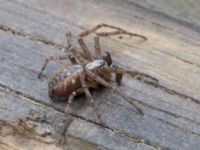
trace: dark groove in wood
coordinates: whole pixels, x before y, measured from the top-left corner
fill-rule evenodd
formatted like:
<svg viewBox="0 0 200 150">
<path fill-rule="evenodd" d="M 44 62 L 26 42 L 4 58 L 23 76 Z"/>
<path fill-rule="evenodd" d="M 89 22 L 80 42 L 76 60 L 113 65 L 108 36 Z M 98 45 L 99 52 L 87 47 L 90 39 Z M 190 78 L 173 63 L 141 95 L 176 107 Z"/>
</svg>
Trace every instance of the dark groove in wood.
<svg viewBox="0 0 200 150">
<path fill-rule="evenodd" d="M 60 49 L 64 49 L 67 47 L 64 47 L 64 46 L 53 41 L 43 36 L 34 34 L 32 33 L 25 32 L 24 30 L 20 29 L 15 29 L 4 24 L 0 24 L 0 30 L 7 32 L 9 32 L 13 34 L 18 36 L 27 38 L 31 40 L 40 42 L 44 44 L 52 46 L 57 49 L 62 50 Z"/>
<path fill-rule="evenodd" d="M 144 81 L 145 83 L 156 88 L 160 89 L 165 92 L 172 95 L 175 95 L 186 100 L 189 100 L 199 105 L 200 105 L 200 100 L 193 98 L 184 94 L 178 92 L 172 89 L 166 87 L 158 83 L 148 82 L 149 81 Z"/>
<path fill-rule="evenodd" d="M 178 56 L 173 55 L 164 51 L 163 51 L 156 49 L 162 53 L 166 54 L 167 55 L 175 58 L 181 61 L 191 65 L 194 65 L 200 68 L 200 65 L 192 62 L 184 59 Z"/>
<path fill-rule="evenodd" d="M 155 111 L 159 111 L 164 113 L 172 117 L 177 118 L 181 118 L 193 123 L 198 124 L 196 125 L 200 125 L 200 122 L 198 122 L 189 118 L 185 117 L 175 113 L 167 111 L 168 110 L 164 110 L 156 107 L 152 105 L 149 105 L 149 104 L 142 101 L 134 98 L 134 101 L 138 102 L 137 103 L 149 108 L 155 110 Z M 181 128 L 176 125 L 169 122 L 164 121 L 164 120 L 153 116 L 148 114 L 144 114 L 158 120 L 165 123 L 170 125 L 171 126 L 176 128 L 182 131 L 187 131 L 187 132 L 195 135 L 200 136 L 200 134 L 196 133 L 192 131 L 190 131 L 186 129 Z M 124 105 L 117 103 L 113 101 L 109 101 L 106 97 L 102 97 L 106 100 L 103 101 L 109 105 L 112 105 L 108 103 L 111 103 L 118 106 L 123 107 L 124 107 Z M 129 109 L 128 107 L 127 109 Z"/>
</svg>

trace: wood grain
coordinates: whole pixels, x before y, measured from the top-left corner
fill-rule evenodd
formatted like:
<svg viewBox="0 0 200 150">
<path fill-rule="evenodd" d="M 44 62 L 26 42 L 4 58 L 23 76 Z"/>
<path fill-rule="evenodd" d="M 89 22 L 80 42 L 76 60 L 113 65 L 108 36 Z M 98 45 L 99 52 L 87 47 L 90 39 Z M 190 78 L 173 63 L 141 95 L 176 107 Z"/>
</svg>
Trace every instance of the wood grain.
<svg viewBox="0 0 200 150">
<path fill-rule="evenodd" d="M 149 10 L 135 5 L 129 1 L 102 1 L 92 0 L 84 1 L 60 0 L 56 2 L 52 0 L 47 1 L 1 0 L 0 13 L 0 98 L 0 119 L 10 122 L 16 122 L 20 119 L 24 119 L 28 117 L 32 119 L 43 116 L 47 116 L 47 121 L 54 140 L 59 134 L 59 125 L 62 119 L 64 107 L 66 103 L 54 103 L 48 98 L 47 87 L 47 77 L 59 66 L 65 64 L 69 64 L 69 61 L 61 62 L 51 62 L 45 72 L 45 77 L 41 80 L 36 78 L 46 56 L 59 55 L 63 54 L 62 49 L 66 46 L 65 35 L 66 31 L 71 31 L 73 35 L 73 44 L 78 50 L 77 35 L 83 30 L 102 22 L 121 27 L 129 31 L 146 36 L 149 40 L 145 41 L 135 37 L 130 38 L 125 36 L 121 39 L 114 37 L 101 39 L 102 50 L 111 52 L 115 63 L 127 68 L 145 73 L 159 79 L 159 84 L 145 83 L 137 79 L 126 76 L 123 80 L 123 84 L 118 88 L 125 94 L 132 97 L 139 107 L 146 113 L 143 117 L 139 115 L 121 98 L 111 93 L 106 89 L 101 89 L 93 92 L 93 96 L 104 121 L 106 126 L 99 125 L 91 108 L 85 102 L 85 97 L 78 97 L 74 105 L 74 111 L 71 115 L 74 119 L 67 132 L 70 135 L 72 144 L 67 143 L 66 148 L 77 149 L 77 142 L 82 142 L 86 149 L 128 149 L 194 149 L 200 146 L 200 119 L 199 115 L 200 101 L 200 69 L 199 32 L 190 26 L 183 24 L 176 19 Z M 94 34 L 85 39 L 91 51 L 94 52 L 93 38 Z M 16 148 L 20 148 L 10 142 L 6 141 L 6 144 Z M 51 145 L 62 149 L 64 147 L 53 144 Z"/>
</svg>

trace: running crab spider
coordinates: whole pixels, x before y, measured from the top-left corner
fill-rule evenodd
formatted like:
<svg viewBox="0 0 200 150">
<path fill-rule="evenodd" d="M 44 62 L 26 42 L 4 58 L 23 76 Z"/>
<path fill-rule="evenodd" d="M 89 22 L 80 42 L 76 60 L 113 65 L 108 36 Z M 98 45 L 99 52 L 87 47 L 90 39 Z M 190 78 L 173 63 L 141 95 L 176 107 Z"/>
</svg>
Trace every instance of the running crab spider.
<svg viewBox="0 0 200 150">
<path fill-rule="evenodd" d="M 78 42 L 83 52 L 81 53 L 72 46 L 72 40 L 70 31 L 66 34 L 67 42 L 67 48 L 70 50 L 71 54 L 69 55 L 66 54 L 62 56 L 52 56 L 46 59 L 44 64 L 38 76 L 40 78 L 49 61 L 52 60 L 60 60 L 69 59 L 72 65 L 61 69 L 59 68 L 53 75 L 49 80 L 48 89 L 49 95 L 51 99 L 56 101 L 63 100 L 67 100 L 67 104 L 65 110 L 65 116 L 62 123 L 66 125 L 65 126 L 62 133 L 64 134 L 69 125 L 69 121 L 67 124 L 66 122 L 69 116 L 69 112 L 71 104 L 73 103 L 74 97 L 80 94 L 85 93 L 85 94 L 97 117 L 99 122 L 103 124 L 101 117 L 97 110 L 93 99 L 89 89 L 93 88 L 97 88 L 97 85 L 102 85 L 109 89 L 114 93 L 120 96 L 134 107 L 136 112 L 143 115 L 143 111 L 139 107 L 135 105 L 132 99 L 121 92 L 114 86 L 109 83 L 110 78 L 112 73 L 116 74 L 115 75 L 115 80 L 119 86 L 122 80 L 123 74 L 128 74 L 134 77 L 137 76 L 142 76 L 150 79 L 154 82 L 158 82 L 158 80 L 146 74 L 135 71 L 131 71 L 117 66 L 112 64 L 112 60 L 111 55 L 107 52 L 102 53 L 101 55 L 100 37 L 106 37 L 123 34 L 131 36 L 135 36 L 147 40 L 145 36 L 129 32 L 121 28 L 106 24 L 99 24 L 79 34 Z M 90 34 L 95 32 L 102 27 L 112 28 L 116 31 L 104 32 L 98 32 L 94 38 L 95 48 L 95 56 L 92 55 L 82 37 L 88 36 Z M 85 58 L 87 61 L 87 63 L 84 62 Z"/>
</svg>

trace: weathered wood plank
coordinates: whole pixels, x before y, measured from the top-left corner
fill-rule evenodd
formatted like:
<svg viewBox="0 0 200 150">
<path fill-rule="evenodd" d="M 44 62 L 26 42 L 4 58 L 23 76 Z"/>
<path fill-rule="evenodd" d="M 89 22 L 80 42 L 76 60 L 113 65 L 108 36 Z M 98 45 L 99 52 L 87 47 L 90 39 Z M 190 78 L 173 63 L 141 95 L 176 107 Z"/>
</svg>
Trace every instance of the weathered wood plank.
<svg viewBox="0 0 200 150">
<path fill-rule="evenodd" d="M 1 74 L 1 84 L 20 92 L 30 96 L 34 99 L 42 103 L 58 109 L 63 110 L 64 105 L 58 104 L 60 103 L 55 104 L 50 101 L 47 95 L 47 84 L 46 80 L 41 81 L 37 79 L 37 73 L 39 70 L 37 66 L 32 65 L 25 63 L 30 62 L 34 63 L 34 60 L 38 60 L 42 57 L 39 52 L 44 48 L 47 54 L 52 54 L 53 52 L 57 53 L 57 51 L 49 48 L 45 44 L 39 43 L 10 34 L 5 32 L 1 32 L 2 42 L 4 43 L 8 43 L 8 41 L 12 41 L 12 49 L 9 44 L 8 46 L 4 44 L 1 48 L 2 55 L 1 59 L 8 60 L 1 63 L 1 71 L 6 70 L 5 72 Z M 163 148 L 163 145 L 166 149 L 170 143 L 172 145 L 174 140 L 174 148 L 177 148 L 177 145 L 181 145 L 180 144 L 174 139 L 182 137 L 184 139 L 189 136 L 191 137 L 191 143 L 195 146 L 195 139 L 193 134 L 185 132 L 180 131 L 181 129 L 174 128 L 172 125 L 166 124 L 165 120 L 161 121 L 158 119 L 148 115 L 152 113 L 153 109 L 146 113 L 146 117 L 141 117 L 136 114 L 130 110 L 128 112 L 124 104 L 120 107 L 115 104 L 113 109 L 113 104 L 109 105 L 104 101 L 100 101 L 107 97 L 109 101 L 116 98 L 116 96 L 110 97 L 108 92 L 107 94 L 95 96 L 95 100 L 96 99 L 103 116 L 103 119 L 108 126 L 112 129 L 116 129 L 121 132 L 125 135 L 127 134 L 134 139 L 134 138 L 143 140 L 147 143 L 152 142 L 151 145 L 156 146 Z M 135 96 L 139 94 L 136 93 L 143 93 L 138 96 L 138 99 L 146 103 L 150 100 L 155 101 L 155 98 L 151 99 L 147 94 L 154 92 L 157 90 L 152 87 L 136 81 L 134 82 L 129 78 L 125 79 L 124 85 L 127 86 L 120 89 L 125 92 L 129 95 Z M 90 111 L 86 108 L 79 110 L 79 111 L 84 117 L 90 119 L 94 119 L 94 116 L 89 116 L 91 115 Z M 156 101 L 158 105 L 152 105 L 158 108 L 159 104 L 158 102 L 162 102 L 163 98 L 169 98 L 170 95 L 164 96 L 160 95 L 161 91 L 156 91 L 160 94 L 155 94 L 157 97 L 157 99 L 161 96 L 162 100 Z M 166 108 L 162 111 L 166 111 L 171 107 L 178 115 L 178 107 L 173 106 L 168 104 Z M 72 123 L 72 129 L 74 129 L 70 132 L 76 135 L 78 131 L 74 128 Z M 190 114 L 184 108 L 180 109 L 181 116 L 183 112 Z M 86 138 L 80 133 L 84 130 L 81 128 L 79 137 Z M 35 85 L 31 88 L 27 88 L 27 85 Z M 121 124 L 128 118 L 126 117 L 130 118 L 126 122 L 126 124 Z M 168 144 L 166 141 L 163 142 L 162 137 L 169 142 Z M 21 43 L 20 50 L 17 43 Z M 97 141 L 95 140 L 90 138 L 86 140 L 94 140 L 93 142 Z M 32 48 L 33 44 L 35 48 L 34 52 Z M 161 136 L 160 133 L 167 133 Z M 160 132 L 157 131 L 159 125 Z M 106 144 L 102 142 L 96 144 Z M 81 125 L 81 123 L 76 123 L 77 125 Z M 129 88 L 129 92 L 125 89 Z M 82 126 L 87 127 L 87 124 Z M 31 54 L 32 59 L 29 58 Z M 134 87 L 141 87 L 137 89 Z M 38 66 L 41 66 L 42 62 Z M 141 86 L 145 86 L 142 89 Z M 88 127 L 85 132 L 88 131 Z M 103 137 L 100 134 L 99 137 Z M 34 70 L 32 72 L 29 70 Z M 164 105 L 162 103 L 162 108 Z M 100 131 L 96 133 L 97 135 Z M 147 90 L 140 90 L 145 89 Z M 117 118 L 113 117 L 116 116 Z M 195 107 L 197 106 L 193 105 Z"/>
<path fill-rule="evenodd" d="M 74 115 L 74 120 L 72 124 L 69 128 L 68 133 L 72 135 L 110 149 L 190 149 L 199 147 L 200 124 L 199 109 L 199 101 L 200 82 L 198 73 L 200 64 L 199 58 L 200 54 L 198 48 L 199 44 L 199 34 L 191 29 L 181 25 L 177 22 L 161 15 L 148 12 L 126 2 L 113 1 L 100 2 L 93 0 L 89 0 L 83 4 L 81 0 L 75 2 L 70 0 L 57 2 L 51 1 L 43 8 L 42 2 L 38 1 L 11 0 L 7 1 L 1 1 L 0 12 L 0 55 L 1 68 L 0 66 L 0 83 L 2 89 L 8 89 L 32 101 L 27 102 L 30 108 L 35 106 L 31 103 L 35 101 L 41 104 L 54 109 L 56 113 L 62 114 L 65 104 L 61 103 L 54 103 L 49 100 L 47 92 L 47 81 L 45 77 L 42 81 L 37 79 L 37 74 L 46 56 L 62 54 L 58 49 L 62 49 L 65 43 L 65 31 L 72 31 L 75 39 L 77 34 L 85 28 L 101 22 L 105 22 L 126 28 L 128 30 L 142 34 L 148 37 L 148 41 L 142 42 L 136 38 L 131 39 L 126 37 L 122 40 L 115 38 L 108 38 L 102 39 L 102 46 L 104 50 L 109 49 L 113 55 L 114 61 L 123 66 L 150 74 L 160 80 L 160 85 L 148 84 L 125 76 L 123 84 L 120 88 L 121 91 L 130 96 L 135 98 L 138 104 L 145 112 L 145 116 L 140 116 L 134 112 L 134 110 L 121 99 L 105 90 L 94 92 L 94 97 L 105 122 L 108 128 L 101 127 L 95 123 L 95 117 L 88 106 L 81 107 L 83 98 L 77 98 L 78 101 L 74 104 L 74 109 L 78 114 Z M 11 100 L 6 101 L 7 94 L 2 102 L 0 106 L 15 108 L 22 106 L 26 107 L 26 104 L 20 101 L 17 105 Z M 51 63 L 45 73 L 48 76 L 60 63 Z M 27 115 L 28 110 L 21 109 L 18 114 L 20 118 Z M 90 49 L 93 49 L 92 40 L 92 36 L 87 39 Z M 2 112 L 1 119 L 6 117 L 6 112 Z M 12 109 L 9 115 L 13 117 L 15 113 Z M 75 40 L 74 45 L 78 45 Z M 51 116 L 57 118 L 58 115 Z M 40 110 L 37 106 L 36 110 Z M 20 113 L 24 113 L 21 117 Z"/>
<path fill-rule="evenodd" d="M 180 0 L 172 1 L 169 3 L 166 1 L 165 0 L 153 1 L 139 0 L 141 1 L 133 0 L 127 0 L 134 5 L 138 5 L 138 7 L 142 7 L 158 13 L 162 13 L 163 15 L 171 17 L 172 19 L 176 19 L 183 22 L 183 24 L 190 24 L 190 28 L 195 28 L 196 25 L 196 29 L 200 28 L 197 26 L 200 25 L 199 19 L 199 15 L 198 15 L 200 10 L 198 8 L 199 4 L 200 4 L 198 0 L 194 0 L 186 1 Z M 186 10 L 191 10 L 189 11 Z M 198 29 L 197 31 L 199 31 Z"/>
</svg>

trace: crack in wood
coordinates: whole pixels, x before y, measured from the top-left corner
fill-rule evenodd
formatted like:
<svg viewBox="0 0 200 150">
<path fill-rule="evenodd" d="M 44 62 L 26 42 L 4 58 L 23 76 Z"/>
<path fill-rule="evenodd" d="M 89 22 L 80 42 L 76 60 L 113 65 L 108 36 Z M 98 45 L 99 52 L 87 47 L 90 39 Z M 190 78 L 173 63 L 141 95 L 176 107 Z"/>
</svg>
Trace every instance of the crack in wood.
<svg viewBox="0 0 200 150">
<path fill-rule="evenodd" d="M 200 122 L 198 122 L 189 118 L 183 116 L 175 113 L 164 110 L 151 105 L 149 105 L 149 104 L 136 99 L 134 99 L 134 100 L 143 105 L 150 108 L 164 113 L 168 115 L 172 116 L 176 118 L 182 118 L 189 121 L 197 124 L 200 125 Z"/>
<path fill-rule="evenodd" d="M 194 63 L 190 61 L 187 60 L 175 55 L 173 55 L 162 50 L 158 49 L 155 49 L 158 51 L 171 57 L 179 60 L 185 63 L 199 67 L 200 67 L 200 65 L 196 63 Z M 116 39 L 112 38 L 114 40 L 117 42 L 121 43 L 127 46 L 136 48 L 141 50 L 141 48 L 135 45 L 130 44 L 123 41 L 120 41 Z M 154 48 L 153 46 L 152 48 Z"/>
<path fill-rule="evenodd" d="M 172 57 L 173 57 L 181 61 L 191 65 L 196 65 L 194 66 L 200 67 L 200 65 L 196 63 L 194 63 L 190 61 L 184 59 L 178 56 L 176 56 L 166 52 L 167 51 L 163 51 L 158 49 L 159 52 L 160 50 L 160 52 Z"/>
<path fill-rule="evenodd" d="M 65 49 L 65 47 L 64 46 L 53 41 L 43 36 L 31 33 L 25 32 L 25 31 L 21 29 L 19 30 L 20 29 L 15 29 L 4 24 L 0 24 L 0 30 L 7 32 L 9 32 L 15 35 L 27 38 L 31 40 L 40 42 L 44 44 L 52 46 L 57 49 L 62 50 L 60 49 Z"/>
<path fill-rule="evenodd" d="M 175 128 L 183 132 L 189 133 L 197 136 L 200 137 L 200 134 L 198 134 L 192 131 L 190 131 L 187 129 L 180 128 L 180 127 L 167 121 L 162 120 L 164 119 L 156 118 L 159 120 L 164 123 L 174 127 Z"/>
<path fill-rule="evenodd" d="M 197 124 L 200 125 L 200 123 L 190 119 L 186 117 L 182 116 L 178 114 L 177 114 L 164 110 L 158 108 L 148 104 L 148 103 L 143 102 L 136 99 L 134 99 L 136 102 L 149 108 L 154 110 L 162 112 L 173 117 L 177 118 L 181 118 L 186 120 Z M 189 133 L 195 135 L 200 136 L 200 134 L 194 132 L 187 129 L 182 128 L 174 124 L 167 121 L 164 121 L 163 119 L 156 117 L 153 116 L 148 114 L 144 114 L 151 117 L 162 122 L 171 126 L 181 131 Z M 109 101 L 107 98 L 103 97 L 104 101 L 104 103 L 108 103 L 107 104 L 112 106 L 115 105 L 122 107 L 124 107 L 124 105 L 117 103 L 113 101 Z M 129 109 L 131 108 L 126 108 Z"/>
<path fill-rule="evenodd" d="M 28 120 L 20 120 L 16 122 L 10 122 L 0 119 L 0 131 L 1 135 L 0 136 L 4 138 L 7 136 L 17 136 L 17 138 L 22 137 L 22 138 L 30 140 L 31 139 L 44 144 L 49 144 L 47 145 L 53 144 L 54 146 L 55 142 L 52 140 L 43 140 L 50 134 L 44 133 L 39 133 L 35 130 L 34 130 L 37 125 L 36 126 L 36 122 L 31 122 Z M 6 128 L 6 132 L 2 134 L 1 131 L 5 128 Z M 7 146 L 9 146 L 8 144 Z"/>
<path fill-rule="evenodd" d="M 135 135 L 131 135 L 118 129 L 114 129 L 104 124 L 101 124 L 94 121 L 78 115 L 76 114 L 71 114 L 72 116 L 77 118 L 88 122 L 96 125 L 99 127 L 112 132 L 115 134 L 119 135 L 123 137 L 127 138 L 132 141 L 139 143 L 148 145 L 155 148 L 155 149 L 164 150 L 170 150 L 170 148 L 166 147 L 160 145 L 150 141 L 150 140 L 142 138 L 143 137 L 139 137 Z"/>
<path fill-rule="evenodd" d="M 147 81 L 142 81 L 149 85 L 159 89 L 169 94 L 177 96 L 186 100 L 189 100 L 196 103 L 196 104 L 200 105 L 200 100 L 193 98 L 184 94 L 178 92 L 172 89 L 166 87 L 158 83 L 149 82 Z"/>
</svg>

